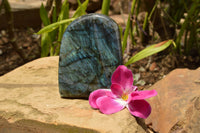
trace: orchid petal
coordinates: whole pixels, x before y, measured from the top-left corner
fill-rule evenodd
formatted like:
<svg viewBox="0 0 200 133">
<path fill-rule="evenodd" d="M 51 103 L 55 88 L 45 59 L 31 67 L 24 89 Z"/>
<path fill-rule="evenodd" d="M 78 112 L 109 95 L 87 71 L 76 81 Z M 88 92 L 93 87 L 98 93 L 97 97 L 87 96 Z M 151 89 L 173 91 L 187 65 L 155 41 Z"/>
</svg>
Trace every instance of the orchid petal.
<svg viewBox="0 0 200 133">
<path fill-rule="evenodd" d="M 126 93 L 130 94 L 131 93 L 138 90 L 138 87 L 137 86 L 133 86 L 127 90 L 126 89 Z"/>
<path fill-rule="evenodd" d="M 118 102 L 114 99 L 110 97 L 104 96 L 102 97 L 101 97 L 97 99 L 97 106 L 98 106 L 100 111 L 105 114 L 110 114 L 115 113 L 121 110 L 125 107 L 125 105 L 119 102 Z"/>
<path fill-rule="evenodd" d="M 98 107 L 96 103 L 96 100 L 101 97 L 104 96 L 109 95 L 107 94 L 111 93 L 111 91 L 107 89 L 100 89 L 96 90 L 91 93 L 90 92 L 89 100 L 89 104 L 90 104 L 92 108 L 96 108 L 97 110 Z"/>
<path fill-rule="evenodd" d="M 146 118 L 150 115 L 151 111 L 151 108 L 148 102 L 144 100 L 132 100 L 128 103 L 128 107 L 127 107 L 132 115 L 145 119 Z"/>
<path fill-rule="evenodd" d="M 124 91 L 124 89 L 121 85 L 114 83 L 111 85 L 111 90 L 113 94 L 114 94 L 118 97 L 121 97 Z"/>
<path fill-rule="evenodd" d="M 132 86 L 132 90 L 135 91 L 139 90 L 138 89 L 138 87 L 136 86 Z"/>
<path fill-rule="evenodd" d="M 157 95 L 157 94 L 156 90 L 146 90 L 144 91 L 135 91 L 131 93 L 132 100 L 140 100 L 149 98 Z"/>
<path fill-rule="evenodd" d="M 115 83 L 119 84 L 125 89 L 131 89 L 132 87 L 133 82 L 133 78 L 132 71 L 127 68 L 126 66 L 121 65 L 119 66 L 118 67 L 113 74 L 111 80 L 112 84 Z"/>
</svg>

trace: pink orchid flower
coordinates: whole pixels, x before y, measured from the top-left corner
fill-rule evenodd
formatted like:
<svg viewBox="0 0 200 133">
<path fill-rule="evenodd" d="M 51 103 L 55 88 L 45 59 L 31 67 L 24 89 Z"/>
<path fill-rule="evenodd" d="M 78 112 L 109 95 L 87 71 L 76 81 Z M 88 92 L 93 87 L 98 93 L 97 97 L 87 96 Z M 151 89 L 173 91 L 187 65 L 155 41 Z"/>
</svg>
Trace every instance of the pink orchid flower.
<svg viewBox="0 0 200 133">
<path fill-rule="evenodd" d="M 120 65 L 115 71 L 112 76 L 111 81 L 112 82 L 111 89 L 99 89 L 92 92 L 89 97 L 89 103 L 93 109 L 99 109 L 102 113 L 106 114 L 110 114 L 115 113 L 125 108 L 126 106 L 132 115 L 142 118 L 146 118 L 150 115 L 151 111 L 151 107 L 149 103 L 143 99 L 146 99 L 157 95 L 157 91 L 153 90 L 138 91 L 136 86 L 133 86 L 133 76 L 131 70 L 129 70 L 126 66 Z"/>
</svg>

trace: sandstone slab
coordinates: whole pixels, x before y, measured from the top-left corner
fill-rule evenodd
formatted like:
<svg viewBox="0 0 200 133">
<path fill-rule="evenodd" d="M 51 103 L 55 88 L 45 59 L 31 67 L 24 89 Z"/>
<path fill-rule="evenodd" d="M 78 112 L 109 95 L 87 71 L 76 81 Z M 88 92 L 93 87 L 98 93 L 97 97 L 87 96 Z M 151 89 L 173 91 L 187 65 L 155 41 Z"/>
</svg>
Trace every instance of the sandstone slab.
<svg viewBox="0 0 200 133">
<path fill-rule="evenodd" d="M 76 132 L 99 132 L 103 133 L 106 132 L 121 133 L 126 132 L 137 133 L 141 133 L 145 132 L 142 127 L 138 125 L 134 117 L 125 109 L 115 114 L 109 115 L 101 114 L 98 110 L 94 110 L 89 106 L 88 100 L 74 99 L 64 99 L 60 98 L 58 84 L 58 63 L 59 57 L 45 57 L 26 64 L 8 73 L 0 78 L 0 132 L 4 132 L 9 133 L 13 132 L 18 133 L 18 132 L 23 133 L 29 132 L 32 133 L 38 132 L 49 133 Z"/>
<path fill-rule="evenodd" d="M 184 119 L 179 120 L 170 130 L 169 133 L 199 133 L 200 131 L 200 94 L 199 96 L 193 99 L 190 104 L 187 110 L 186 111 Z"/>
<path fill-rule="evenodd" d="M 200 122 L 200 104 L 199 100 L 200 92 L 200 68 L 199 68 L 195 70 L 183 69 L 177 69 L 168 74 L 165 78 L 153 85 L 150 89 L 154 89 L 158 92 L 157 96 L 153 98 L 148 100 L 150 103 L 152 108 L 152 112 L 150 116 L 146 121 L 146 124 L 148 124 L 156 131 L 161 133 L 176 132 L 183 132 L 181 131 L 195 133 L 200 132 Z"/>
</svg>

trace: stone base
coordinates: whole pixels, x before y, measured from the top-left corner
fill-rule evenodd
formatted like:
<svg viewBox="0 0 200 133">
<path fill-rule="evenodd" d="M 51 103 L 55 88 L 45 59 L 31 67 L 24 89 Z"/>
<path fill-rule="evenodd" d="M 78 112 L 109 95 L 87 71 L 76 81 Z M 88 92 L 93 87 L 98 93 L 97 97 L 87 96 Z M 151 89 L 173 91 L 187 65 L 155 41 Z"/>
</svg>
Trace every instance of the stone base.
<svg viewBox="0 0 200 133">
<path fill-rule="evenodd" d="M 117 113 L 110 115 L 106 115 L 101 113 L 97 110 L 92 109 L 89 104 L 88 100 L 74 99 L 64 99 L 60 98 L 58 86 L 58 57 L 48 57 L 44 58 L 41 58 L 29 63 L 14 70 L 1 77 L 0 78 L 0 132 L 13 133 L 20 133 L 35 132 L 49 133 L 76 132 L 104 132 L 123 133 L 121 132 L 141 133 L 145 132 L 142 127 L 138 125 L 135 118 L 125 109 Z"/>
<path fill-rule="evenodd" d="M 146 124 L 152 126 L 153 130 L 157 132 L 162 133 L 200 133 L 200 67 L 195 70 L 190 70 L 185 68 L 183 69 L 176 69 L 172 71 L 164 78 L 156 83 L 151 87 L 148 89 L 155 89 L 158 93 L 158 95 L 148 100 L 151 105 L 152 109 L 152 112 L 150 116 L 146 120 Z"/>
</svg>

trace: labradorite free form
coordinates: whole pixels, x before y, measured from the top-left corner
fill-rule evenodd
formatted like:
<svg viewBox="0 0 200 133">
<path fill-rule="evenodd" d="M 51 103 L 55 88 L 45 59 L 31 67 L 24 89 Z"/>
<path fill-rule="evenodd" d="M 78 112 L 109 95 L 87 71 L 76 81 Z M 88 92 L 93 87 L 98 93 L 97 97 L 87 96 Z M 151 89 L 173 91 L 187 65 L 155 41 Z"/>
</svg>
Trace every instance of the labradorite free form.
<svg viewBox="0 0 200 133">
<path fill-rule="evenodd" d="M 72 98 L 88 98 L 89 94 L 93 91 L 97 89 L 104 88 L 110 88 L 111 82 L 111 77 L 113 72 L 114 72 L 118 65 L 122 64 L 122 60 L 121 43 L 118 25 L 110 18 L 104 15 L 98 14 L 88 14 L 77 19 L 70 24 L 67 28 L 63 36 L 61 44 L 59 60 L 59 89 L 61 97 Z"/>
</svg>

